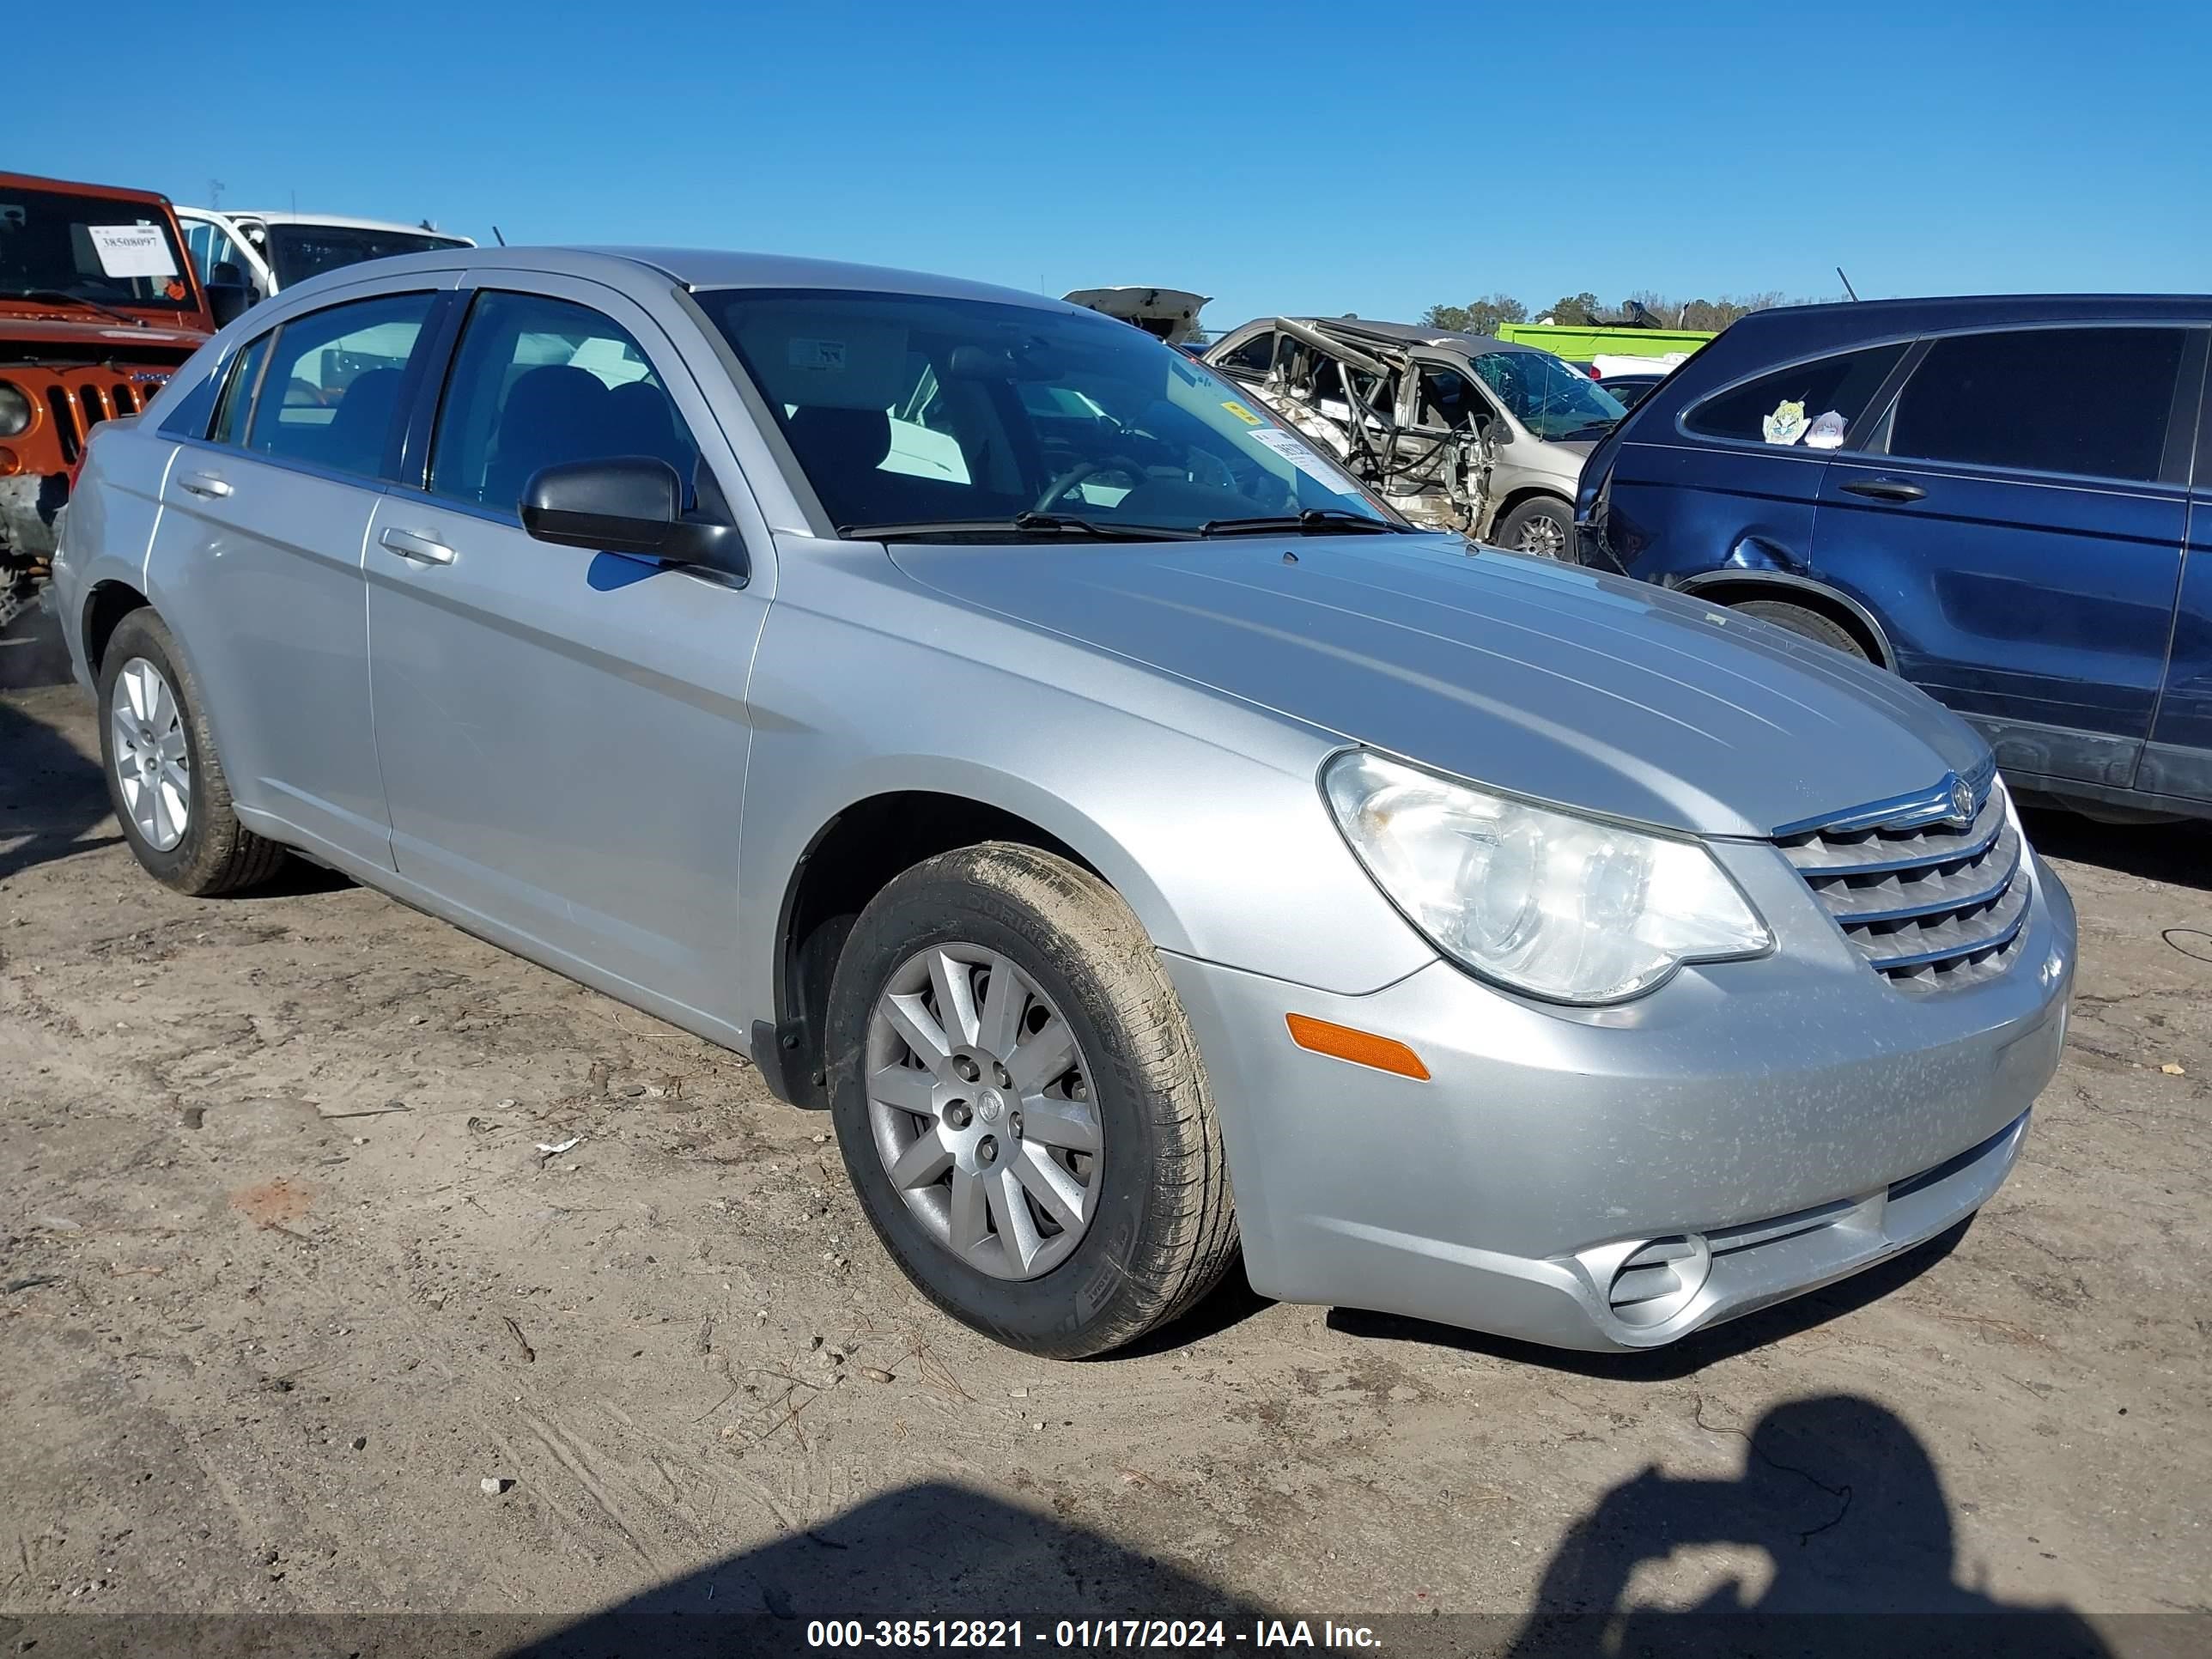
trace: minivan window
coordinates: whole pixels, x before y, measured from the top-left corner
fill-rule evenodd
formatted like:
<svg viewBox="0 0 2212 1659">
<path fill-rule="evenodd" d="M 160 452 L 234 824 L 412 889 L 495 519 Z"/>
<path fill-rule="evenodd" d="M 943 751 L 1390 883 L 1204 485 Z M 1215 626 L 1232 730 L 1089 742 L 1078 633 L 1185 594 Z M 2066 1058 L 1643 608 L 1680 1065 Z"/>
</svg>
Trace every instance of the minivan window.
<svg viewBox="0 0 2212 1659">
<path fill-rule="evenodd" d="M 1849 447 L 1868 404 L 1907 349 L 1903 342 L 1838 354 L 1778 370 L 1701 403 L 1683 418 L 1690 432 L 1726 439 L 1817 448 Z"/>
<path fill-rule="evenodd" d="M 1223 356 L 1216 366 L 1263 374 L 1271 369 L 1278 336 L 1274 331 L 1263 331 Z"/>
<path fill-rule="evenodd" d="M 1117 521 L 1131 532 L 1184 533 L 1304 511 L 1396 525 L 1334 460 L 1269 419 L 1237 386 L 1141 331 L 1106 317 L 982 300 L 897 294 L 740 289 L 696 296 L 733 348 L 833 526 L 856 536 L 897 526 L 902 535 L 989 532 L 1066 533 L 1069 527 L 1012 522 L 1028 513 L 1089 521 L 1092 533 Z"/>
<path fill-rule="evenodd" d="M 1473 358 L 1472 368 L 1481 380 L 1522 426 L 1541 441 L 1595 439 L 1601 436 L 1626 413 L 1624 406 L 1602 388 L 1549 353 L 1534 350 L 1486 352 Z"/>
<path fill-rule="evenodd" d="M 2080 327 L 1999 331 L 1935 340 L 1899 397 L 1887 449 L 1894 456 L 2137 481 L 2158 477 L 2185 335 L 2181 328 Z"/>
<path fill-rule="evenodd" d="M 426 292 L 385 295 L 337 305 L 295 319 L 277 331 L 260 395 L 254 401 L 246 447 L 260 453 L 367 477 L 381 475 L 405 366 L 435 297 Z"/>
<path fill-rule="evenodd" d="M 682 418 L 636 340 L 619 324 L 588 307 L 546 295 L 488 289 L 478 295 L 471 311 L 438 417 L 432 447 L 429 489 L 435 495 L 512 514 L 532 476 L 547 465 L 623 456 L 648 456 L 665 460 L 689 487 L 695 478 L 698 452 Z"/>
</svg>

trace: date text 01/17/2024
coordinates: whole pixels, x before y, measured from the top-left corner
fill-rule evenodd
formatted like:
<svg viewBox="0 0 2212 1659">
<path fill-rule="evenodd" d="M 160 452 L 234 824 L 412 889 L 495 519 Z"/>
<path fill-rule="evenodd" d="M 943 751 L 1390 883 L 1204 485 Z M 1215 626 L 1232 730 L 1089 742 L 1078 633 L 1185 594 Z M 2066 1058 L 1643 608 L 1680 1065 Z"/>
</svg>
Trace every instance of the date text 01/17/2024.
<svg viewBox="0 0 2212 1659">
<path fill-rule="evenodd" d="M 816 1649 L 891 1649 L 920 1650 L 1054 1648 L 1063 1650 L 1171 1650 L 1227 1647 L 1232 1644 L 1256 1649 L 1326 1648 L 1373 1650 L 1380 1645 L 1370 1627 L 1322 1620 L 1317 1629 L 1308 1620 L 1255 1620 L 1249 1630 L 1228 1626 L 1226 1621 L 1148 1619 L 1060 1620 L 1049 1627 L 1001 1620 L 814 1620 L 807 1626 L 807 1646 Z"/>
</svg>

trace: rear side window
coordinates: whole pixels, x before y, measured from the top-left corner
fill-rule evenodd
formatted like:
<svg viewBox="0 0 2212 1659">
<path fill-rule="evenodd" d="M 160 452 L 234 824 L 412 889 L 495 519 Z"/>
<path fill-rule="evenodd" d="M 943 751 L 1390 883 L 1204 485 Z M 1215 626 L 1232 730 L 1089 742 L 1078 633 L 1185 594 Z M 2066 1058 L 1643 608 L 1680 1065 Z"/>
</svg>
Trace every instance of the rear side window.
<svg viewBox="0 0 2212 1659">
<path fill-rule="evenodd" d="M 1221 357 L 1214 367 L 1250 374 L 1265 374 L 1272 366 L 1277 337 L 1275 331 L 1267 331 L 1258 334 Z"/>
<path fill-rule="evenodd" d="M 380 475 L 398 404 L 403 372 L 435 297 L 428 292 L 381 296 L 327 307 L 289 322 L 276 332 L 259 394 L 254 401 L 246 447 L 254 452 L 369 477 Z"/>
<path fill-rule="evenodd" d="M 2185 336 L 2180 328 L 2106 327 L 2017 330 L 1940 338 L 1934 343 L 1900 396 L 1887 449 L 1894 456 L 2138 481 L 2158 477 Z"/>
<path fill-rule="evenodd" d="M 208 436 L 215 442 L 236 446 L 243 441 L 254 395 L 268 355 L 272 335 L 264 334 L 240 350 L 226 376 Z"/>
<path fill-rule="evenodd" d="M 1842 447 L 1852 441 L 1855 426 L 1868 411 L 1868 404 L 1907 348 L 1900 343 L 1859 349 L 1806 362 L 1765 375 L 1699 404 L 1684 417 L 1686 429 L 1704 435 L 1747 441 L 1825 448 Z"/>
</svg>

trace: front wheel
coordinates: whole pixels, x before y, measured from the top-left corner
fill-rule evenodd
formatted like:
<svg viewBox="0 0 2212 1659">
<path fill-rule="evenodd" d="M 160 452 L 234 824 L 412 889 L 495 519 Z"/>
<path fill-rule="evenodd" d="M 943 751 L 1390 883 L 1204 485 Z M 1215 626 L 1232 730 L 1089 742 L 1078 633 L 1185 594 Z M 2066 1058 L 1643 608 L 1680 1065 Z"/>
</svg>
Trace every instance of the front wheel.
<svg viewBox="0 0 2212 1659">
<path fill-rule="evenodd" d="M 988 843 L 933 857 L 896 878 L 866 908 L 846 943 L 832 985 L 829 1025 L 833 1115 L 848 1171 L 871 1222 L 895 1261 L 922 1292 L 952 1316 L 1010 1346 L 1067 1359 L 1109 1352 L 1175 1317 L 1213 1288 L 1234 1260 L 1237 1236 L 1223 1149 L 1192 1035 L 1152 945 L 1121 899 L 1097 877 L 1057 856 L 1012 843 Z"/>
<path fill-rule="evenodd" d="M 1570 559 L 1573 535 L 1572 510 L 1564 501 L 1540 496 L 1522 501 L 1508 512 L 1498 525 L 1492 544 L 1563 561 Z"/>
</svg>

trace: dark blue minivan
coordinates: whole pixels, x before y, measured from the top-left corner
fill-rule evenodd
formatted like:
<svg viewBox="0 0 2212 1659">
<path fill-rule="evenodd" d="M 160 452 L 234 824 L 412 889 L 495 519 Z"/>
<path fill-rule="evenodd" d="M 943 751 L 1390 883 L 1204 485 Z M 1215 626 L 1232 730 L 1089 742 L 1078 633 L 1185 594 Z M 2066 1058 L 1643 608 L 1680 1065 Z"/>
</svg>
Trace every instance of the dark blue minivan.
<svg viewBox="0 0 2212 1659">
<path fill-rule="evenodd" d="M 1576 557 L 1694 594 L 1887 665 L 1957 710 L 1986 734 L 2014 788 L 2056 794 L 2105 817 L 2212 817 L 2212 413 L 2206 376 L 2212 297 L 1990 296 L 1781 307 L 1742 319 L 1670 376 L 1595 448 L 1580 478 Z"/>
</svg>

